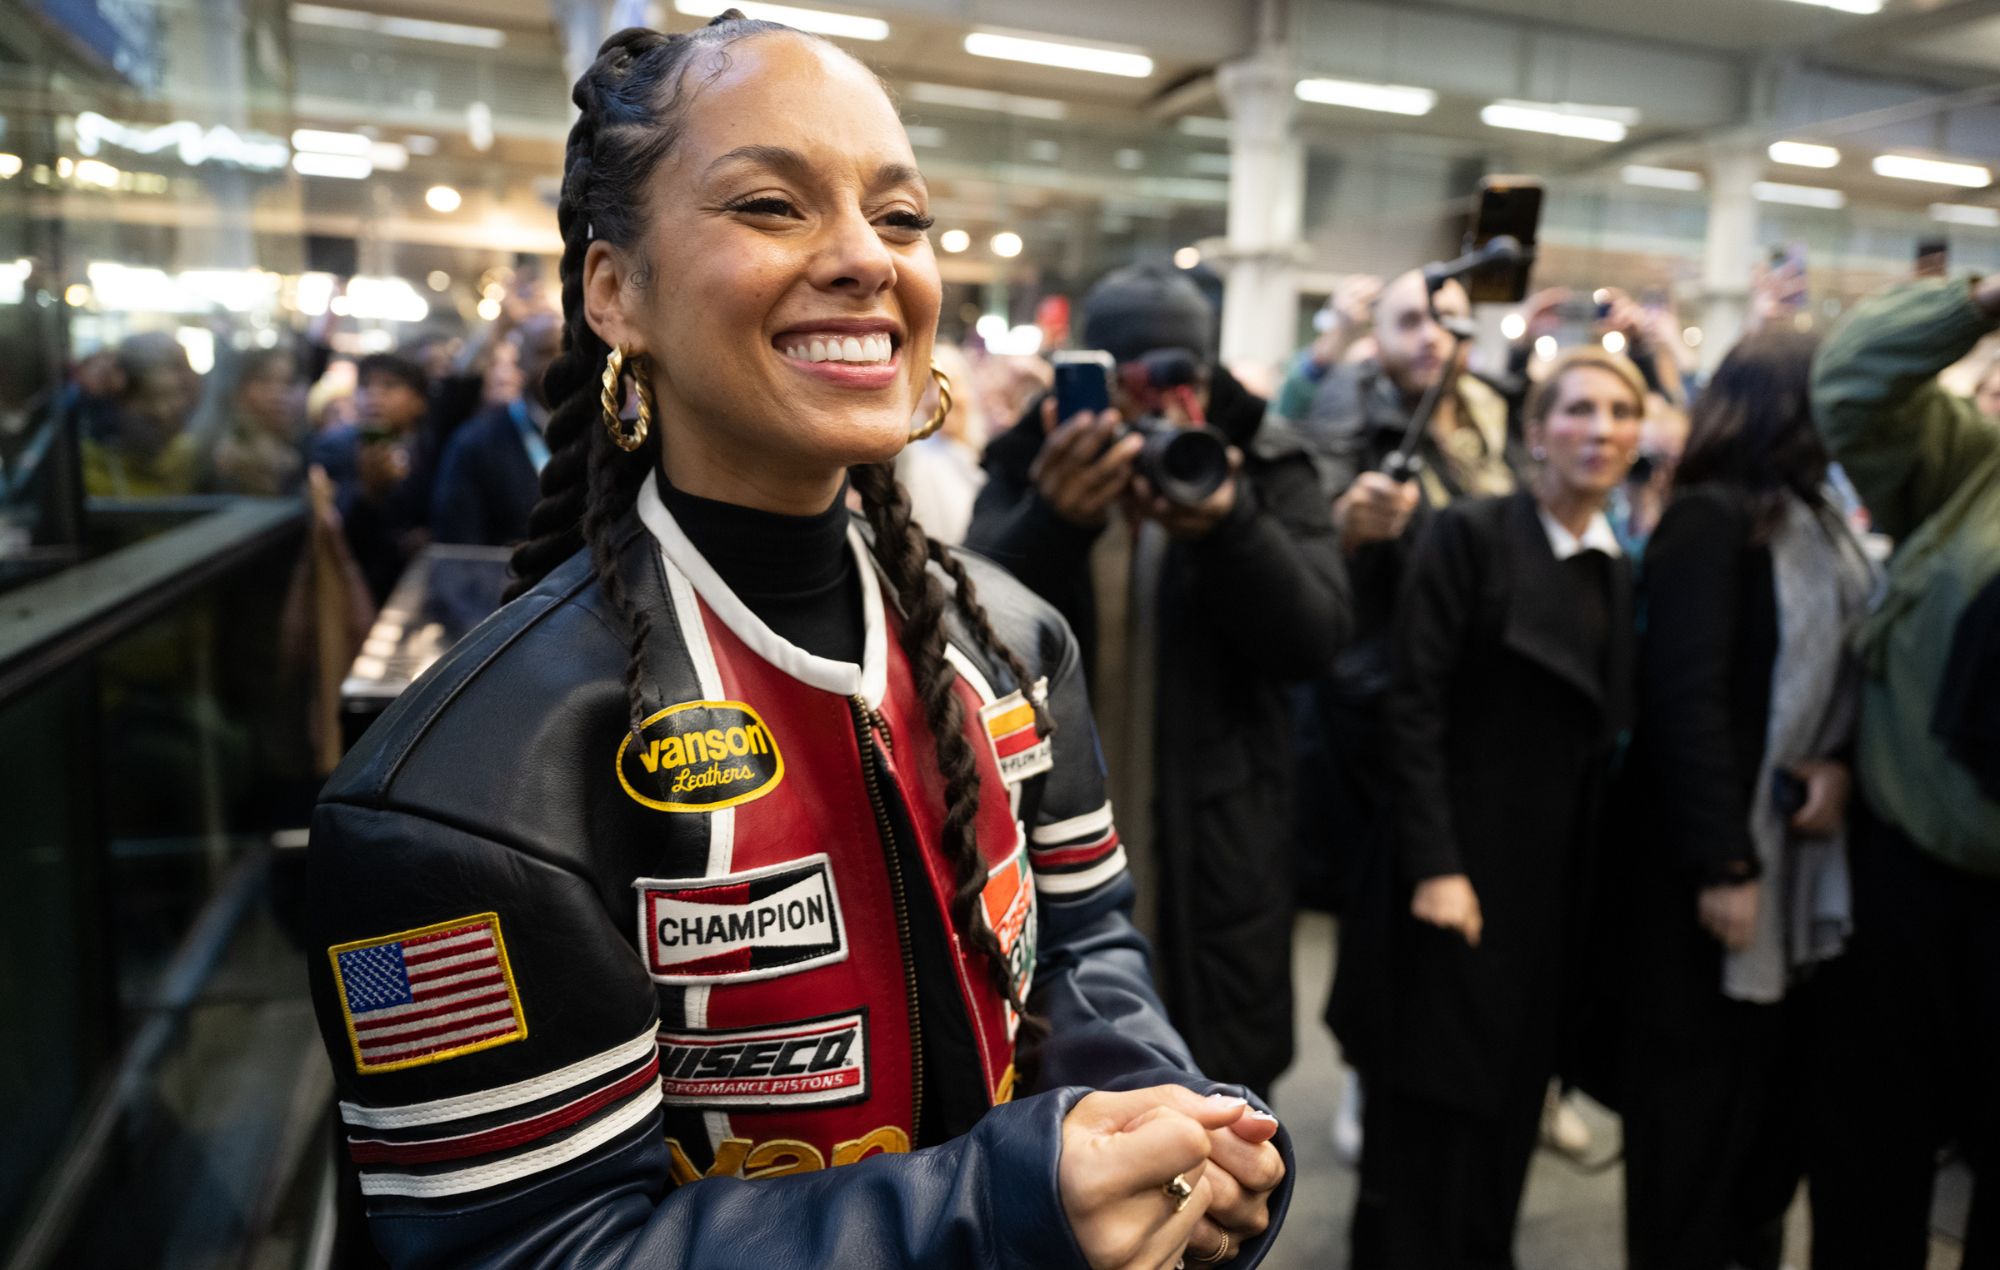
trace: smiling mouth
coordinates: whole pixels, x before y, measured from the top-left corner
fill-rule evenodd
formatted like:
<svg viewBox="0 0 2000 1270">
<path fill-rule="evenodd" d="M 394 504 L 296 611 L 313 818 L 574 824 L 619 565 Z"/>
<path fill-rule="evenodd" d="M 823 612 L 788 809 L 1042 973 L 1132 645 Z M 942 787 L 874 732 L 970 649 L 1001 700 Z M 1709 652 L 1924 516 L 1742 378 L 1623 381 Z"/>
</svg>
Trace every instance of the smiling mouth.
<svg viewBox="0 0 2000 1270">
<path fill-rule="evenodd" d="M 864 366 L 876 366 L 890 364 L 895 359 L 896 347 L 893 338 L 884 332 L 861 335 L 823 335 L 783 337 L 776 343 L 780 352 L 791 360 L 810 363 L 840 363 Z"/>
</svg>

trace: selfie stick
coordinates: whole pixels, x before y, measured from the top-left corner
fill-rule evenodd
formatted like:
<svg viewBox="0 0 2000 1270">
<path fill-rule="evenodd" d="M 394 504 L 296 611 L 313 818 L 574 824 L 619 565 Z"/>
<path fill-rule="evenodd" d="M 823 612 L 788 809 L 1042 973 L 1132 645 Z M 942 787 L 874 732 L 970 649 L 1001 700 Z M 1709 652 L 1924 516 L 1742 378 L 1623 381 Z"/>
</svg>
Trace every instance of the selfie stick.
<svg viewBox="0 0 2000 1270">
<path fill-rule="evenodd" d="M 1422 271 L 1430 297 L 1431 317 L 1452 336 L 1452 344 L 1438 378 L 1428 388 L 1410 418 L 1398 447 L 1386 457 L 1381 470 L 1399 482 L 1414 480 L 1422 468 L 1422 459 L 1415 453 L 1434 416 L 1453 366 L 1457 364 L 1459 352 L 1474 332 L 1468 319 L 1438 314 L 1434 297 L 1446 282 L 1491 264 L 1513 264 L 1532 254 L 1512 235 L 1498 235 L 1483 245 L 1452 260 L 1426 265 Z"/>
</svg>

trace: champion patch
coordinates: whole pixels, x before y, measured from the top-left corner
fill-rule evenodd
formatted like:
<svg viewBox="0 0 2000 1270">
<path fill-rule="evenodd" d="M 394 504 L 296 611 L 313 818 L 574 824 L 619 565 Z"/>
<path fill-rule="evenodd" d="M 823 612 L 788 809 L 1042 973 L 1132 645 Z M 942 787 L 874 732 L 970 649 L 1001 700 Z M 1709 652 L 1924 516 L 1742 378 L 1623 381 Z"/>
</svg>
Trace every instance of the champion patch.
<svg viewBox="0 0 2000 1270">
<path fill-rule="evenodd" d="M 766 724 L 748 704 L 732 701 L 694 701 L 671 706 L 646 719 L 636 737 L 628 732 L 618 747 L 615 764 L 620 785 L 636 801 L 652 809 L 670 812 L 705 812 L 738 805 L 766 795 L 782 781 L 784 768 L 780 751 Z"/>
<path fill-rule="evenodd" d="M 979 717 L 991 745 L 1003 780 L 1009 784 L 1016 784 L 1053 768 L 1051 741 L 1037 731 L 1034 707 L 1019 690 L 980 708 Z"/>
<path fill-rule="evenodd" d="M 335 985 L 358 1073 L 373 1074 L 428 1064 L 527 1038 L 527 1026 L 495 913 L 484 913 L 387 936 L 329 947 Z"/>
<path fill-rule="evenodd" d="M 660 1082 L 664 1100 L 671 1105 L 696 1106 L 706 1109 L 759 1109 L 831 1106 L 866 1100 L 869 1090 L 867 1055 L 867 1010 L 863 1009 L 785 1024 L 731 1029 L 661 1030 L 658 1035 Z"/>
<path fill-rule="evenodd" d="M 848 953 L 829 857 L 823 854 L 720 877 L 681 879 L 637 879 L 640 945 L 654 981 L 668 985 L 750 981 L 791 974 L 816 966 L 844 961 Z"/>
</svg>

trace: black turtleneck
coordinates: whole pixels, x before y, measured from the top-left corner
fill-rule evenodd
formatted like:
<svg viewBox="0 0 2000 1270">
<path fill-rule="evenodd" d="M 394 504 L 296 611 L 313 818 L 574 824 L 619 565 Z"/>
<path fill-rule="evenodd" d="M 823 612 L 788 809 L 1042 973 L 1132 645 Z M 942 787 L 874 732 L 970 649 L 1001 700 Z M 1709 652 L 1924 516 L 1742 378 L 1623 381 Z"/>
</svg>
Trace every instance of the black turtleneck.
<svg viewBox="0 0 2000 1270">
<path fill-rule="evenodd" d="M 781 637 L 812 654 L 855 664 L 862 659 L 864 623 L 856 562 L 847 537 L 850 516 L 845 503 L 845 486 L 825 511 L 806 517 L 762 511 L 687 494 L 663 479 L 657 484 L 663 502 L 694 547 L 745 605 Z"/>
</svg>

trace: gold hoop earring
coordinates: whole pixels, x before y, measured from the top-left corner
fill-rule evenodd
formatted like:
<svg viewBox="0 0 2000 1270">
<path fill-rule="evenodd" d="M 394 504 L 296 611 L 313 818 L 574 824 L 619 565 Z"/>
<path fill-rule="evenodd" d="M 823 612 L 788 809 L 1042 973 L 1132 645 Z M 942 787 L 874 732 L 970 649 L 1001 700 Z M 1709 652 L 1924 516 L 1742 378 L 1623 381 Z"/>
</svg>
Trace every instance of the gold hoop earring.
<svg viewBox="0 0 2000 1270">
<path fill-rule="evenodd" d="M 628 431 L 622 418 L 623 392 L 622 377 L 628 358 L 623 347 L 614 347 L 608 354 L 603 374 L 600 400 L 604 424 L 613 443 L 626 452 L 637 451 L 645 442 L 650 430 L 653 403 L 650 384 L 645 373 L 643 356 L 633 355 L 630 359 L 637 408 L 636 419 Z"/>
<path fill-rule="evenodd" d="M 938 391 L 939 401 L 929 421 L 909 433 L 908 441 L 913 443 L 927 438 L 937 433 L 943 426 L 952 408 L 953 398 L 950 378 L 934 361 L 930 366 L 930 372 Z"/>
</svg>

